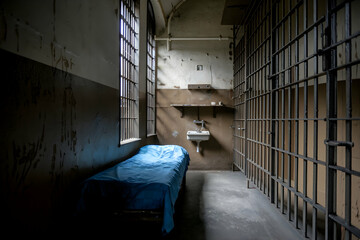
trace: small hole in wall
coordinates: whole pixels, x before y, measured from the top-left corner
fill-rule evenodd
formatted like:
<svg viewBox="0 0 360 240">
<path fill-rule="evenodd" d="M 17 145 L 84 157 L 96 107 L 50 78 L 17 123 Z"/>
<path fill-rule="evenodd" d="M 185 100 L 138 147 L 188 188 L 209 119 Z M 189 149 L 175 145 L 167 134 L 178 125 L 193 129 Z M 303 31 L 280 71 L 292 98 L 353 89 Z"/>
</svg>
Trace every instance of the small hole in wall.
<svg viewBox="0 0 360 240">
<path fill-rule="evenodd" d="M 196 69 L 198 70 L 196 71 L 203 71 L 203 65 L 197 65 Z"/>
</svg>

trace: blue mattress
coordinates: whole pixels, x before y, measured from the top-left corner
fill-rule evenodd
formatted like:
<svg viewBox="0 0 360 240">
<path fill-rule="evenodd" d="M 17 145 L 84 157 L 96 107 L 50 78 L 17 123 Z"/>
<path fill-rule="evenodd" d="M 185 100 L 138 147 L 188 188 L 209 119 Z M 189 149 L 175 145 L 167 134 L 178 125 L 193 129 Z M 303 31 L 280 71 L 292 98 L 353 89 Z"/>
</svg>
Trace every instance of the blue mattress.
<svg viewBox="0 0 360 240">
<path fill-rule="evenodd" d="M 81 213 L 91 209 L 97 204 L 104 204 L 104 208 L 111 209 L 145 210 L 158 209 L 164 210 L 162 230 L 163 234 L 167 234 L 173 229 L 174 225 L 173 217 L 174 211 L 174 206 L 181 186 L 182 180 L 187 171 L 190 159 L 188 153 L 183 147 L 175 145 L 148 145 L 141 148 L 136 155 L 116 165 L 93 176 L 84 181 L 81 188 L 81 196 L 76 210 Z"/>
</svg>

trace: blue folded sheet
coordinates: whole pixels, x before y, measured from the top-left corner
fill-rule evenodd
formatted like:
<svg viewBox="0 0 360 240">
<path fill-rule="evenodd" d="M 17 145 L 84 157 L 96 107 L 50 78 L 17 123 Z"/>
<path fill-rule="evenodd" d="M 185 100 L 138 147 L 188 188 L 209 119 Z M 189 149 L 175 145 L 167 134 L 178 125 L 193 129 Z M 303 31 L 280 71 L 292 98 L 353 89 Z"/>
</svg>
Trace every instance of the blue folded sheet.
<svg viewBox="0 0 360 240">
<path fill-rule="evenodd" d="M 114 209 L 146 210 L 157 209 L 163 209 L 164 213 L 162 230 L 163 234 L 167 234 L 173 229 L 174 225 L 173 217 L 175 204 L 183 178 L 188 168 L 190 159 L 188 153 L 183 147 L 175 145 L 148 145 L 141 148 L 137 154 L 130 158 L 87 179 L 82 185 L 81 196 L 77 208 L 78 212 L 84 212 L 93 207 L 94 203 L 94 199 L 98 199 L 97 203 L 102 204 L 110 204 L 105 208 Z"/>
</svg>

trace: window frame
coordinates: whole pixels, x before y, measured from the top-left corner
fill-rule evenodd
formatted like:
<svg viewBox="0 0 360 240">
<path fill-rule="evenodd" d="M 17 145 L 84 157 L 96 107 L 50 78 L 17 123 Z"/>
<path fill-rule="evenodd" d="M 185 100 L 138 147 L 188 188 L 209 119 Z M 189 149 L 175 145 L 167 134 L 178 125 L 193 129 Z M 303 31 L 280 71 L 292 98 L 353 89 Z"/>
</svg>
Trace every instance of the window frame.
<svg viewBox="0 0 360 240">
<path fill-rule="evenodd" d="M 119 3 L 119 80 L 119 145 L 123 145 L 127 143 L 139 140 L 139 50 L 139 7 L 135 0 L 120 0 Z"/>
<path fill-rule="evenodd" d="M 147 137 L 151 136 L 156 135 L 156 52 L 155 29 L 155 21 L 154 14 L 152 6 L 150 2 L 148 2 L 147 27 L 147 41 L 146 56 L 147 60 L 146 73 L 146 110 L 147 114 L 146 125 L 147 126 L 146 131 Z"/>
</svg>

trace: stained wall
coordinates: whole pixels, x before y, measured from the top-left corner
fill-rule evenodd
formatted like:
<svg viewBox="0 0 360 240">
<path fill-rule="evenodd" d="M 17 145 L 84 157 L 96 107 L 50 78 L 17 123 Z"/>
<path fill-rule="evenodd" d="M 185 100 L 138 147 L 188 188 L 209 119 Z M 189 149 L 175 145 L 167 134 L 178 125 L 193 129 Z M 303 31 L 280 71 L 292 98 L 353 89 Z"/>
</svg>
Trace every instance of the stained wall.
<svg viewBox="0 0 360 240">
<path fill-rule="evenodd" d="M 140 128 L 140 140 L 119 147 L 119 132 L 118 119 L 119 115 L 118 80 L 119 72 L 118 21 L 119 5 L 118 1 L 30 1 L 0 1 L 0 56 L 2 89 L 0 107 L 2 114 L 0 128 L 0 201 L 2 228 L 15 236 L 19 234 L 45 234 L 50 238 L 65 232 L 68 228 L 73 211 L 79 184 L 86 178 L 133 155 L 139 147 L 151 143 L 157 143 L 156 137 L 146 138 L 146 128 Z M 140 106 L 140 123 L 146 127 L 146 118 L 145 92 L 141 92 L 139 98 Z"/>
</svg>

